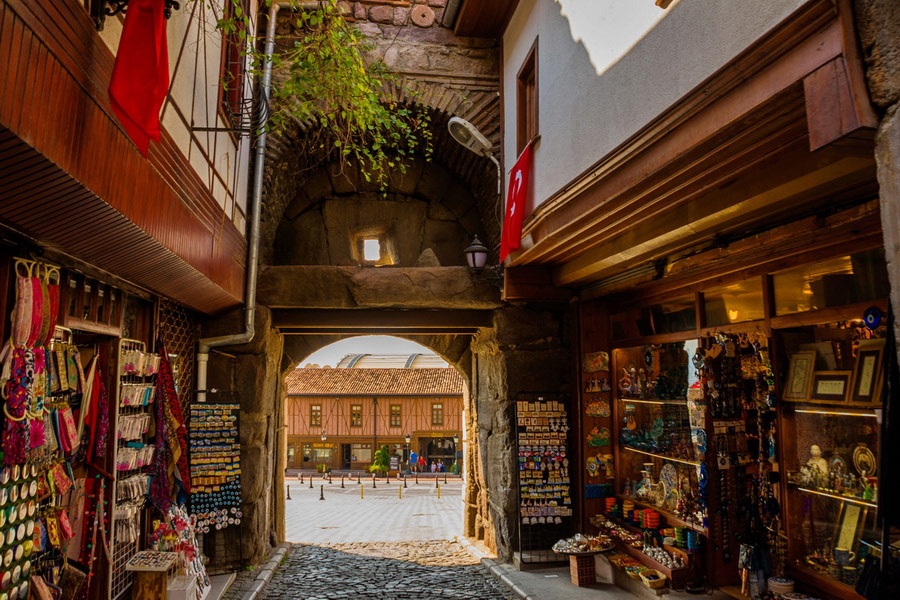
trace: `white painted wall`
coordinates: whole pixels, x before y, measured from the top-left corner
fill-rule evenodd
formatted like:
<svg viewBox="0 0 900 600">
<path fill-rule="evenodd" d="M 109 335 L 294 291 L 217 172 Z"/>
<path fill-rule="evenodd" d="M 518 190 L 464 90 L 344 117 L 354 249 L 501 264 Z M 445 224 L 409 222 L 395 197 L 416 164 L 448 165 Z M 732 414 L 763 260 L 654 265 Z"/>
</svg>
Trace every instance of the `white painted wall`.
<svg viewBox="0 0 900 600">
<path fill-rule="evenodd" d="M 222 44 L 222 33 L 216 29 L 216 22 L 221 16 L 225 0 L 184 0 L 167 22 L 167 35 L 170 73 L 170 91 L 161 111 L 161 125 L 174 140 L 201 180 L 241 233 L 245 233 L 251 145 L 248 138 L 235 138 L 225 132 L 191 132 L 191 126 L 225 128 L 231 126 L 218 115 L 218 97 Z M 107 18 L 101 37 L 114 54 L 122 34 L 122 21 L 119 17 Z M 257 0 L 252 0 L 253 15 L 257 14 Z M 250 81 L 245 81 L 246 95 L 250 96 Z"/>
<path fill-rule="evenodd" d="M 506 179 L 516 160 L 516 76 L 534 41 L 539 36 L 538 74 L 539 80 L 539 140 L 534 150 L 530 212 L 578 176 L 799 8 L 808 0 L 679 0 L 663 11 L 651 0 L 521 0 L 503 37 L 505 148 Z"/>
</svg>

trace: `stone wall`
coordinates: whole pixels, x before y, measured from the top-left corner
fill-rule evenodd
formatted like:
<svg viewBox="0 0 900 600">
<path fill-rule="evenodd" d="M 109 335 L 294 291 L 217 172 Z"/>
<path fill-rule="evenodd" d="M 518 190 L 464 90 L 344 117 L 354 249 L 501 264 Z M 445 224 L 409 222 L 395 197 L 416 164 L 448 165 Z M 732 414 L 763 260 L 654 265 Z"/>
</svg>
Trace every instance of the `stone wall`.
<svg viewBox="0 0 900 600">
<path fill-rule="evenodd" d="M 237 401 L 241 404 L 239 435 L 241 447 L 242 521 L 241 554 L 247 564 L 258 564 L 283 537 L 284 497 L 280 492 L 283 488 L 283 455 L 276 450 L 283 445 L 283 411 L 284 399 L 282 362 L 284 337 L 271 326 L 270 312 L 261 306 L 257 313 L 255 338 L 251 343 L 212 351 L 209 360 L 208 388 L 220 390 L 221 396 L 209 395 L 208 401 Z M 202 337 L 231 334 L 242 330 L 242 311 L 238 310 L 203 324 Z M 210 556 L 214 564 L 217 557 Z"/>
<path fill-rule="evenodd" d="M 307 175 L 301 188 L 295 189 L 276 231 L 270 262 L 277 265 L 357 265 L 362 263 L 355 244 L 359 235 L 374 235 L 382 238 L 383 250 L 391 256 L 390 264 L 397 266 L 465 265 L 463 250 L 476 234 L 486 240 L 479 211 L 471 192 L 443 166 L 420 158 L 411 162 L 404 171 L 391 170 L 387 189 L 381 190 L 361 179 L 354 169 L 341 169 L 339 165 L 330 165 Z"/>
<path fill-rule="evenodd" d="M 549 393 L 554 392 L 571 393 L 572 359 L 568 308 L 508 307 L 494 311 L 494 327 L 482 331 L 472 342 L 473 374 L 471 390 L 474 406 L 467 426 L 468 438 L 478 441 L 468 447 L 472 453 L 466 460 L 470 475 L 466 492 L 465 535 L 484 541 L 503 561 L 511 561 L 517 546 L 518 492 L 515 488 L 516 446 L 514 423 L 514 401 L 519 392 Z"/>
<path fill-rule="evenodd" d="M 891 289 L 891 299 L 894 315 L 900 315 L 900 4 L 895 0 L 855 0 L 854 5 L 857 28 L 866 66 L 867 80 L 872 102 L 883 115 L 876 136 L 875 148 L 885 250 Z M 900 323 L 895 319 L 895 339 L 900 339 Z"/>
</svg>

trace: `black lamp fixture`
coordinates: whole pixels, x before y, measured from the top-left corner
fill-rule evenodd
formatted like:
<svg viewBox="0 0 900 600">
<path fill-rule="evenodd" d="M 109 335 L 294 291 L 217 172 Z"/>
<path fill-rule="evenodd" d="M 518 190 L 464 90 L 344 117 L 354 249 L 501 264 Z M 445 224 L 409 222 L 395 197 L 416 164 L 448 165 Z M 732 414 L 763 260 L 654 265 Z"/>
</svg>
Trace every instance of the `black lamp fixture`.
<svg viewBox="0 0 900 600">
<path fill-rule="evenodd" d="M 91 0 L 90 5 L 90 13 L 97 30 L 103 30 L 106 17 L 110 17 L 127 11 L 128 0 Z M 177 10 L 181 7 L 178 0 L 164 0 L 164 15 L 166 19 L 171 17 L 172 10 Z"/>
<path fill-rule="evenodd" d="M 454 434 L 453 437 L 454 444 L 457 445 L 459 442 L 459 436 L 458 434 Z"/>
<path fill-rule="evenodd" d="M 321 439 L 324 443 L 325 442 L 327 438 L 326 432 L 323 428 L 321 435 Z"/>
<path fill-rule="evenodd" d="M 406 434 L 405 438 L 405 442 L 408 446 L 410 444 L 411 440 L 411 436 L 408 434 Z"/>
<path fill-rule="evenodd" d="M 474 239 L 464 251 L 469 269 L 476 274 L 480 273 L 484 269 L 488 255 L 488 249 L 479 239 L 476 234 Z"/>
</svg>

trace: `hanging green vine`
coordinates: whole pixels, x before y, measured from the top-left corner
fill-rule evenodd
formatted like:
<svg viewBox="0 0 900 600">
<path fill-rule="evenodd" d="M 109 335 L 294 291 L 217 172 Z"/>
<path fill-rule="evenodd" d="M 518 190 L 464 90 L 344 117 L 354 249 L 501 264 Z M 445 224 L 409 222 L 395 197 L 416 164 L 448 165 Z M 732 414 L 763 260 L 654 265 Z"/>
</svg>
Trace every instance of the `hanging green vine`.
<svg viewBox="0 0 900 600">
<path fill-rule="evenodd" d="M 376 181 L 382 188 L 386 187 L 388 170 L 396 168 L 405 172 L 405 163 L 418 150 L 428 159 L 433 151 L 430 115 L 425 108 L 413 108 L 387 98 L 384 92 L 390 84 L 398 85 L 396 76 L 388 71 L 382 60 L 366 60 L 364 56 L 371 55 L 375 45 L 342 16 L 336 0 L 320 0 L 317 7 L 281 12 L 290 14 L 291 34 L 280 36 L 273 62 L 274 74 L 269 126 L 270 131 L 281 132 L 295 122 L 308 127 L 303 142 L 307 151 L 317 155 L 322 162 L 340 158 L 342 165 L 354 164 L 367 181 Z M 266 60 L 260 43 L 246 44 L 251 16 L 244 11 L 243 0 L 229 0 L 230 8 L 217 26 L 227 34 L 239 38 L 250 55 L 253 75 L 260 77 Z M 292 8 L 299 8 L 300 2 L 292 0 Z M 260 0 L 268 8 L 273 0 Z"/>
</svg>

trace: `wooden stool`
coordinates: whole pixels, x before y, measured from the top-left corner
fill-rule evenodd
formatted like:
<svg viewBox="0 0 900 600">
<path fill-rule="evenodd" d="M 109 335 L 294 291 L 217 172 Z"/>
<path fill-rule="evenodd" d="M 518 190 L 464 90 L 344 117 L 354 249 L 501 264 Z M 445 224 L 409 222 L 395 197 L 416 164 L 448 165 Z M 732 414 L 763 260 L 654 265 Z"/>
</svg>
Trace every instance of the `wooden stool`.
<svg viewBox="0 0 900 600">
<path fill-rule="evenodd" d="M 178 553 L 170 552 L 140 551 L 126 563 L 126 570 L 134 572 L 134 582 L 132 588 L 131 600 L 160 600 L 167 597 L 167 590 L 169 581 L 175 574 Z"/>
<path fill-rule="evenodd" d="M 570 554 L 569 556 L 571 581 L 573 585 L 581 587 L 590 585 L 596 582 L 595 569 L 595 556 L 593 553 L 586 555 L 578 555 Z"/>
</svg>

